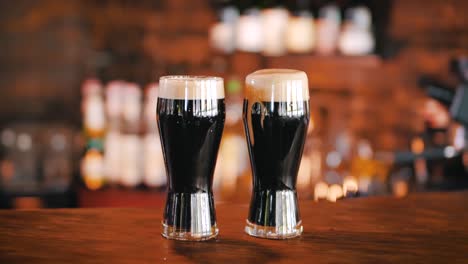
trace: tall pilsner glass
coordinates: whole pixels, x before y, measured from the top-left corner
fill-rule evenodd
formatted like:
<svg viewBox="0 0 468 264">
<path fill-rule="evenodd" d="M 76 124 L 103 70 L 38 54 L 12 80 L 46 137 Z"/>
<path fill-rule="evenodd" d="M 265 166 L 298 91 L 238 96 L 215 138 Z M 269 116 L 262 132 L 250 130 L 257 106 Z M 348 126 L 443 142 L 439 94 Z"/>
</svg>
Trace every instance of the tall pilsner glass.
<svg viewBox="0 0 468 264">
<path fill-rule="evenodd" d="M 308 82 L 306 74 L 302 71 L 286 69 L 265 69 L 254 72 L 246 77 L 246 89 L 243 112 L 243 118 L 250 158 L 253 177 L 253 190 L 247 222 L 245 229 L 246 233 L 253 236 L 274 239 L 283 239 L 299 236 L 303 230 L 298 206 L 296 190 L 296 179 L 303 151 L 309 119 L 309 99 Z"/>
<path fill-rule="evenodd" d="M 170 239 L 200 241 L 216 237 L 218 235 L 212 189 L 213 175 L 218 151 L 225 120 L 225 107 L 223 79 L 218 77 L 190 76 L 165 76 L 160 78 L 159 96 L 157 106 L 157 117 L 168 180 L 168 192 L 164 215 L 162 236 Z"/>
</svg>

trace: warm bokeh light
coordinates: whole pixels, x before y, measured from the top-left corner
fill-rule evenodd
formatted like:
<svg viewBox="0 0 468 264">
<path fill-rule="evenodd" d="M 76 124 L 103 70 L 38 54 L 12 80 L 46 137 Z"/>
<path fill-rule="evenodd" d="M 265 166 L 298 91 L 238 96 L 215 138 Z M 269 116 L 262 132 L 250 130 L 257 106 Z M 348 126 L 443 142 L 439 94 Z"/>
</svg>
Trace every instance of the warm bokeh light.
<svg viewBox="0 0 468 264">
<path fill-rule="evenodd" d="M 343 195 L 347 197 L 348 193 L 352 193 L 353 194 L 358 192 L 358 182 L 355 177 L 351 176 L 347 176 L 343 181 Z"/>
<path fill-rule="evenodd" d="M 89 149 L 85 155 L 82 161 L 81 168 L 85 184 L 89 189 L 94 190 L 101 188 L 104 183 L 102 175 L 103 173 L 103 167 L 104 163 L 103 156 L 99 151 L 93 149 Z"/>
<path fill-rule="evenodd" d="M 319 182 L 315 185 L 314 192 L 314 200 L 317 201 L 320 199 L 325 199 L 327 198 L 328 190 L 328 184 L 327 184 L 324 182 Z"/>
<path fill-rule="evenodd" d="M 327 200 L 331 202 L 336 202 L 338 198 L 339 199 L 343 197 L 343 191 L 341 186 L 337 184 L 333 184 L 328 188 L 327 199 Z"/>
<path fill-rule="evenodd" d="M 406 181 L 400 180 L 398 180 L 393 183 L 392 190 L 395 197 L 400 198 L 401 198 L 407 195 L 409 190 L 408 188 L 408 184 Z"/>
<path fill-rule="evenodd" d="M 424 151 L 424 142 L 422 138 L 418 137 L 416 138 L 414 138 L 411 143 L 411 151 L 416 154 L 420 154 L 421 153 Z"/>
</svg>

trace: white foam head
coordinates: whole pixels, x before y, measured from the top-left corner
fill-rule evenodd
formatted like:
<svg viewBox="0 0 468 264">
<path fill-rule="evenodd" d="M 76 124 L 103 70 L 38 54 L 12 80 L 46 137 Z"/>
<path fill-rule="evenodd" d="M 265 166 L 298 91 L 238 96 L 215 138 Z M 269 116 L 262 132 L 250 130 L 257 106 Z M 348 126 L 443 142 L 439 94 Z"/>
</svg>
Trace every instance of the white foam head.
<svg viewBox="0 0 468 264">
<path fill-rule="evenodd" d="M 308 79 L 306 73 L 302 71 L 290 69 L 265 69 L 257 71 L 250 74 L 246 77 L 246 95 L 247 99 L 266 101 L 274 101 L 278 102 L 287 101 L 287 102 L 294 101 L 305 101 L 309 99 Z"/>
<path fill-rule="evenodd" d="M 194 100 L 199 99 L 203 100 L 222 99 L 224 98 L 224 88 L 223 79 L 219 77 L 205 76 L 192 76 L 175 75 L 171 76 L 164 76 L 159 79 L 159 97 L 169 99 L 179 99 Z"/>
</svg>

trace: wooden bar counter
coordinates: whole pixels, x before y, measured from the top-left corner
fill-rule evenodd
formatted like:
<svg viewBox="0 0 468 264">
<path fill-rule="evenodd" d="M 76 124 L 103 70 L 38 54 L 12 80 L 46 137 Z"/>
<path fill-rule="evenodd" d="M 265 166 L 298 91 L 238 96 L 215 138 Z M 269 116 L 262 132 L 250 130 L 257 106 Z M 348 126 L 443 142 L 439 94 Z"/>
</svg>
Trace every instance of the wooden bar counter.
<svg viewBox="0 0 468 264">
<path fill-rule="evenodd" d="M 166 240 L 160 236 L 162 209 L 62 209 L 19 211 L 0 211 L 0 263 L 188 263 L 386 263 L 468 263 L 468 192 L 413 194 L 405 198 L 381 197 L 350 199 L 335 203 L 303 201 L 301 207 L 304 230 L 302 237 L 283 241 L 268 240 L 249 237 L 243 231 L 248 205 L 216 204 L 220 234 L 216 240 L 205 242 L 183 242 Z"/>
</svg>

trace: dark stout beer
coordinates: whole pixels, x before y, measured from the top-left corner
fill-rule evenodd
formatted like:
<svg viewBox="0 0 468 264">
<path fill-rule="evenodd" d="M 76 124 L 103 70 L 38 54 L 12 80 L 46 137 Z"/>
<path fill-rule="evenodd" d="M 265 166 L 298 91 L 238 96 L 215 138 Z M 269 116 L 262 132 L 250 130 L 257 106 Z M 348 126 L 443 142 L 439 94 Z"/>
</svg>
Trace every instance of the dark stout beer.
<svg viewBox="0 0 468 264">
<path fill-rule="evenodd" d="M 272 238 L 284 238 L 298 235 L 302 230 L 296 192 L 296 180 L 302 155 L 309 119 L 309 100 L 307 78 L 302 71 L 273 69 L 255 72 L 247 77 L 246 96 L 244 103 L 243 116 L 253 175 L 253 190 L 246 230 L 250 235 Z"/>
<path fill-rule="evenodd" d="M 162 146 L 168 178 L 168 193 L 164 216 L 164 225 L 168 230 L 163 231 L 163 235 L 170 238 L 193 240 L 202 240 L 197 238 L 210 237 L 217 234 L 212 189 L 213 174 L 224 124 L 225 112 L 224 93 L 222 79 L 210 77 L 182 77 L 170 76 L 160 79 L 160 93 L 157 105 L 157 116 Z M 181 237 L 183 233 L 189 233 L 191 237 Z M 164 231 L 175 233 L 173 238 Z"/>
</svg>

